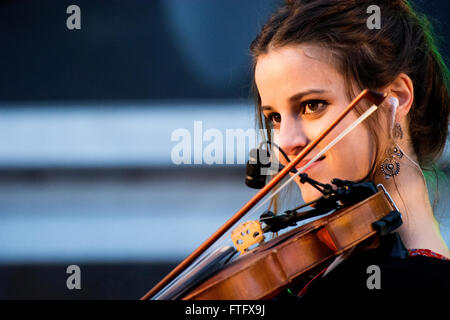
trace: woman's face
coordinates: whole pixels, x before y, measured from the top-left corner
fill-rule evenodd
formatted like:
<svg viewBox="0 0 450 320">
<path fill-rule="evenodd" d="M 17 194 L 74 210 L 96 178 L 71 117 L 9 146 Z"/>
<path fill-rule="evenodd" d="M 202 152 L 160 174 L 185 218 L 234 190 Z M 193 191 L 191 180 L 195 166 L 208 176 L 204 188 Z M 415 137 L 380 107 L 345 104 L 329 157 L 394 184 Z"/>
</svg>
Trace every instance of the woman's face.
<svg viewBox="0 0 450 320">
<path fill-rule="evenodd" d="M 337 118 L 350 102 L 347 96 L 343 78 L 328 61 L 325 49 L 310 45 L 297 45 L 273 49 L 268 53 L 258 57 L 255 72 L 255 80 L 261 99 L 261 107 L 265 117 L 272 122 L 274 129 L 274 140 L 286 153 L 291 161 L 306 146 Z M 323 183 L 330 183 L 332 178 L 336 178 L 348 180 L 359 180 L 366 177 L 371 168 L 374 155 L 374 147 L 367 128 L 360 124 L 305 171 L 312 178 Z M 301 167 L 321 150 L 359 116 L 354 112 L 350 112 L 328 135 L 296 168 Z M 297 180 L 305 203 L 321 196 L 320 192 L 308 184 L 302 184 Z M 285 158 L 278 156 L 279 160 L 282 164 L 286 164 Z"/>
</svg>

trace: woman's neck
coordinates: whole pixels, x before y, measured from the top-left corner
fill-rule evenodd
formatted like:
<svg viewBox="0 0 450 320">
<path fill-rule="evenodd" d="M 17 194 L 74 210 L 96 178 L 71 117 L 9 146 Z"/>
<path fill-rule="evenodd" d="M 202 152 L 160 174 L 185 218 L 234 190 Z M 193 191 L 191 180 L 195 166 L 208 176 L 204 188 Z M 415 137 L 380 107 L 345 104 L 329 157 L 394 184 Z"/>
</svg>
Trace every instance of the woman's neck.
<svg viewBox="0 0 450 320">
<path fill-rule="evenodd" d="M 387 180 L 380 176 L 377 182 L 383 184 L 388 191 L 402 214 L 403 224 L 397 231 L 400 235 L 407 249 L 429 249 L 450 259 L 450 253 L 448 248 L 440 233 L 439 225 L 434 216 L 433 210 L 430 203 L 427 187 L 423 174 L 415 164 L 410 159 L 403 157 L 400 161 L 401 169 L 398 175 Z"/>
</svg>

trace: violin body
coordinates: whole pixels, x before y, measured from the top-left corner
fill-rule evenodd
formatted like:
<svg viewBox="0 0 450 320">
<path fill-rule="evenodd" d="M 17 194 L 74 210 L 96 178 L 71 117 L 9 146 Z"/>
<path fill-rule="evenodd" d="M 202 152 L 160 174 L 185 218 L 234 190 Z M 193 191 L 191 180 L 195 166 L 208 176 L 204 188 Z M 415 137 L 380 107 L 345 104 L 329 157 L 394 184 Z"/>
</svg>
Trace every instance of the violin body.
<svg viewBox="0 0 450 320">
<path fill-rule="evenodd" d="M 271 299 L 277 295 L 283 290 L 295 284 L 297 280 L 310 270 L 328 262 L 333 258 L 356 246 L 363 241 L 378 234 L 373 225 L 396 210 L 395 206 L 384 192 L 380 190 L 369 198 L 352 206 L 338 210 L 322 218 L 294 229 L 276 238 L 261 244 L 256 248 L 226 265 L 207 280 L 189 291 L 182 299 L 187 300 L 248 300 Z"/>
<path fill-rule="evenodd" d="M 374 189 L 370 196 L 360 201 L 346 203 L 353 195 L 350 188 L 344 184 L 336 187 L 343 192 L 335 193 L 344 196 L 339 201 L 343 205 L 327 216 L 295 229 L 265 243 L 261 243 L 257 248 L 247 252 L 241 257 L 222 266 L 218 265 L 215 273 L 204 281 L 190 289 L 187 285 L 180 294 L 182 299 L 231 299 L 247 300 L 260 299 L 269 299 L 275 296 L 282 290 L 294 284 L 301 276 L 374 235 L 379 231 L 383 234 L 401 225 L 401 216 L 395 205 L 385 191 Z M 308 163 L 312 163 L 331 148 L 355 127 L 374 112 L 387 96 L 386 92 L 381 93 L 366 89 L 359 94 L 331 124 L 303 149 L 255 195 L 238 211 L 204 242 L 140 299 L 144 300 L 149 299 L 165 290 L 171 281 L 177 283 L 176 278 L 209 248 L 265 196 L 326 137 L 361 100 L 366 98 L 373 104 L 340 134 L 324 147 Z M 275 192 L 279 191 L 298 174 L 302 174 L 303 168 L 296 173 Z M 326 189 L 329 195 L 335 192 L 331 187 Z M 314 186 L 322 185 L 310 179 Z M 247 233 L 253 236 L 262 232 Z"/>
</svg>

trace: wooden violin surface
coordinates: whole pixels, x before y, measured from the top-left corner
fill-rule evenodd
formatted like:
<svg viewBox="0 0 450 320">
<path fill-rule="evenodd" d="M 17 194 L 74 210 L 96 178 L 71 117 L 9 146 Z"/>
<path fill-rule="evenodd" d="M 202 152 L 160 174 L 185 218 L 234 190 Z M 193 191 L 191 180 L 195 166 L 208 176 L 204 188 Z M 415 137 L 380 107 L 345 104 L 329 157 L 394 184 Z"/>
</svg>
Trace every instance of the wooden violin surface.
<svg viewBox="0 0 450 320">
<path fill-rule="evenodd" d="M 299 227 L 265 243 L 223 267 L 224 268 L 195 288 L 189 291 L 182 299 L 188 300 L 250 300 L 269 299 L 274 297 L 282 290 L 294 284 L 297 279 L 308 271 L 324 263 L 376 234 L 372 224 L 386 216 L 394 209 L 383 192 L 379 192 L 367 199 L 350 207 L 336 211 L 320 219 Z"/>
</svg>

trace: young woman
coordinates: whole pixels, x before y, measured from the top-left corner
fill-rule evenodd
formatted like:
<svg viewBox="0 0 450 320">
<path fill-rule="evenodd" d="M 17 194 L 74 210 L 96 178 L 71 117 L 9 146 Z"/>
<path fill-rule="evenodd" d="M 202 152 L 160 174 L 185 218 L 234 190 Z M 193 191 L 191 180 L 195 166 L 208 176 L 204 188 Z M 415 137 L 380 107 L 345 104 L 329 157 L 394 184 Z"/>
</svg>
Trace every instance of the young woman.
<svg viewBox="0 0 450 320">
<path fill-rule="evenodd" d="M 431 205 L 422 169 L 430 167 L 442 154 L 448 135 L 449 103 L 449 73 L 435 45 L 427 19 L 414 10 L 407 0 L 358 1 L 354 0 L 300 0 L 287 2 L 268 21 L 251 45 L 254 67 L 254 90 L 260 124 L 268 133 L 275 132 L 275 139 L 291 160 L 313 139 L 330 124 L 364 88 L 388 93 L 388 97 L 379 109 L 316 162 L 306 172 L 310 177 L 320 182 L 329 183 L 332 178 L 356 181 L 370 180 L 384 185 L 402 213 L 403 223 L 401 227 L 372 246 L 354 250 L 337 258 L 332 264 L 318 274 L 308 285 L 290 290 L 293 295 L 309 299 L 361 294 L 397 293 L 415 295 L 450 292 L 450 252 L 442 236 Z M 346 117 L 308 157 L 312 157 L 369 107 L 367 103 L 360 103 L 357 110 Z M 305 203 L 320 196 L 319 192 L 311 186 L 297 181 Z M 379 28 L 370 28 L 368 6 L 377 5 L 381 19 Z M 371 270 L 378 271 L 379 282 L 369 286 Z M 279 157 L 281 164 L 287 161 Z"/>
</svg>

